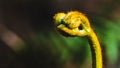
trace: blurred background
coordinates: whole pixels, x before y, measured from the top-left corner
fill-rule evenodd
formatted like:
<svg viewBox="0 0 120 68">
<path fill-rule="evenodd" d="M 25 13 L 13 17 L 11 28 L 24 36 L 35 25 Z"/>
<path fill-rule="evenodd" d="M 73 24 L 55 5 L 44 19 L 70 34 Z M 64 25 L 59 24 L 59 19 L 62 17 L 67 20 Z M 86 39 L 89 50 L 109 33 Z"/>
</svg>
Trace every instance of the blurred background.
<svg viewBox="0 0 120 68">
<path fill-rule="evenodd" d="M 67 12 L 73 10 L 81 11 L 82 12 L 87 15 L 94 29 L 97 34 L 101 44 L 103 52 L 104 62 L 104 68 L 120 68 L 120 38 L 120 0 L 0 0 L 0 68 L 92 68 L 91 52 L 90 49 L 88 42 L 86 38 L 70 37 L 65 37 L 59 34 L 55 29 L 53 18 L 54 14 L 60 12 Z"/>
</svg>

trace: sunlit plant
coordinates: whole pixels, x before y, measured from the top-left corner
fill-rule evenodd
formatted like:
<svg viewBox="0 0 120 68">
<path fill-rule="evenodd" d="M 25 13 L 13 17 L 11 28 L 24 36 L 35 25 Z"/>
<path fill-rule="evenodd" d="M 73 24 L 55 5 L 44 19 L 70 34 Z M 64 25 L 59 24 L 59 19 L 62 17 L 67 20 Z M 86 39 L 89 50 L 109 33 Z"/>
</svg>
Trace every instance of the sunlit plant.
<svg viewBox="0 0 120 68">
<path fill-rule="evenodd" d="M 57 30 L 63 35 L 65 36 L 76 37 L 74 36 L 79 37 L 85 37 L 83 36 L 87 37 L 87 38 L 89 42 L 92 54 L 92 58 L 93 68 L 101 68 L 103 67 L 102 56 L 102 52 L 100 44 L 98 39 L 93 29 L 90 25 L 90 23 L 88 19 L 85 15 L 80 12 L 76 11 L 70 11 L 72 12 L 64 13 L 59 13 L 55 14 L 54 19 Z"/>
</svg>

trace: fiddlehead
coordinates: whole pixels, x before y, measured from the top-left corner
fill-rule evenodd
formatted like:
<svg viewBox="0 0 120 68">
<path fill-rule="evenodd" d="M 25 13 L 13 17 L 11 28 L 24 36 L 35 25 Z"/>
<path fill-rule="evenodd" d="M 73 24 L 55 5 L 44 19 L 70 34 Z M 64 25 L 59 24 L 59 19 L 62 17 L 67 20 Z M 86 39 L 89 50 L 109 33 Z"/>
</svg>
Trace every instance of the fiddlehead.
<svg viewBox="0 0 120 68">
<path fill-rule="evenodd" d="M 97 37 L 90 25 L 88 18 L 83 14 L 77 11 L 73 11 L 69 12 L 67 14 L 63 13 L 59 13 L 54 16 L 55 24 L 57 28 L 61 33 L 66 35 L 67 36 L 78 36 L 80 37 L 83 36 L 81 37 L 85 36 L 87 37 L 90 44 L 91 49 L 92 53 L 93 67 L 94 68 L 102 68 L 102 54 L 100 45 Z"/>
</svg>

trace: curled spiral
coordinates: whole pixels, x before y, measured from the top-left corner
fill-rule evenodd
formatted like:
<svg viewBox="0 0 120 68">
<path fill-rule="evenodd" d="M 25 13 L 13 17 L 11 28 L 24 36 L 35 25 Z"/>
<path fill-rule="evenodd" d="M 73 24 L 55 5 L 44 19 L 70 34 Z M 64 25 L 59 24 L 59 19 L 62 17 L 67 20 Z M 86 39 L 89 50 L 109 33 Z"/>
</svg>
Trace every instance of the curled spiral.
<svg viewBox="0 0 120 68">
<path fill-rule="evenodd" d="M 81 37 L 85 36 L 87 37 L 90 44 L 92 55 L 93 68 L 102 68 L 103 63 L 102 60 L 102 53 L 100 44 L 98 39 L 94 31 L 90 25 L 90 23 L 88 19 L 83 13 L 76 11 L 71 11 L 67 13 L 61 13 L 63 12 L 55 14 L 54 19 L 57 30 L 63 35 L 66 36 L 71 36 L 69 37 L 74 36 L 80 37 L 83 36 Z"/>
</svg>

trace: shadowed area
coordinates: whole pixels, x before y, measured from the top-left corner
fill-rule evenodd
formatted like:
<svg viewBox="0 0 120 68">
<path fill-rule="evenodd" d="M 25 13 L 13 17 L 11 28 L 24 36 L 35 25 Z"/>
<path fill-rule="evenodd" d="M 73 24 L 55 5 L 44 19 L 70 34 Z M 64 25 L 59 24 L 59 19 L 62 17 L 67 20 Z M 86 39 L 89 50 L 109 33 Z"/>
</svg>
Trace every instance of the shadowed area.
<svg viewBox="0 0 120 68">
<path fill-rule="evenodd" d="M 91 68 L 91 54 L 89 46 L 87 41 L 86 38 L 80 38 L 76 37 L 74 38 L 68 37 L 64 37 L 59 34 L 54 27 L 53 18 L 54 14 L 58 13 L 59 12 L 67 12 L 71 10 L 77 10 L 82 12 L 87 15 L 94 29 L 98 36 L 102 46 L 104 59 L 104 67 L 107 68 L 119 68 L 120 66 L 120 60 L 119 55 L 120 47 L 119 40 L 120 42 L 120 38 L 119 34 L 120 34 L 119 28 L 120 30 L 120 10 L 119 5 L 120 7 L 120 1 L 118 0 L 105 0 L 107 1 L 101 0 L 51 0 L 0 0 L 0 68 Z"/>
</svg>

